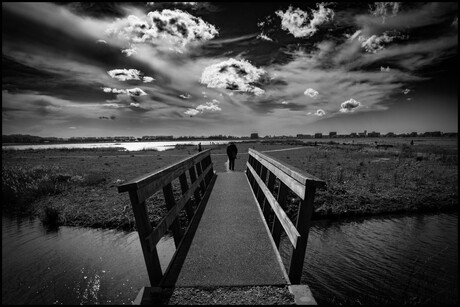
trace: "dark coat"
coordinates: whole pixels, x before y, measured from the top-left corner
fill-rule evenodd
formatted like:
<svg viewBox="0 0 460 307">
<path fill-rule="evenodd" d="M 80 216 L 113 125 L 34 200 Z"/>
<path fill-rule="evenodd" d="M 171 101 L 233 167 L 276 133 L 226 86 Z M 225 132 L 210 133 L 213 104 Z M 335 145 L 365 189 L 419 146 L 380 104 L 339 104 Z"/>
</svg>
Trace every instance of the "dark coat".
<svg viewBox="0 0 460 307">
<path fill-rule="evenodd" d="M 229 158 L 234 159 L 236 158 L 238 151 L 238 150 L 235 144 L 232 143 L 227 146 L 227 154 Z"/>
</svg>

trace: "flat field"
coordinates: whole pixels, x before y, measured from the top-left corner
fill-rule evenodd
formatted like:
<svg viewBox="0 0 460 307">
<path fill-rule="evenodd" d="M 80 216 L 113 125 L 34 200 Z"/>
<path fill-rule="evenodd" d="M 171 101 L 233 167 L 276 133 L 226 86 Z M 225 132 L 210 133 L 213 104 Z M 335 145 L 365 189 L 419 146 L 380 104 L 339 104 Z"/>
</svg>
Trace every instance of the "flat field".
<svg viewBox="0 0 460 307">
<path fill-rule="evenodd" d="M 382 139 L 376 141 L 346 140 L 330 139 L 294 141 L 262 141 L 247 143 L 237 143 L 239 151 L 234 171 L 245 171 L 248 154 L 248 148 L 252 148 L 305 171 L 326 181 L 327 188 L 316 193 L 314 219 L 331 218 L 399 212 L 409 212 L 445 210 L 458 210 L 458 140 L 445 138 L 433 139 L 415 139 L 414 145 L 410 145 L 410 139 Z M 173 150 L 161 151 L 122 152 L 111 149 L 101 150 L 30 150 L 24 151 L 2 150 L 2 211 L 10 213 L 40 216 L 43 220 L 52 211 L 57 212 L 59 225 L 98 227 L 131 230 L 136 228 L 127 193 L 117 193 L 117 185 L 174 163 L 196 153 L 196 146 L 180 146 Z M 212 145 L 202 147 L 212 149 L 211 156 L 214 168 L 218 173 L 227 171 L 226 145 Z M 155 225 L 166 213 L 161 193 L 157 193 L 147 201 L 149 216 Z M 285 209 L 291 217 L 297 200 L 292 197 Z M 172 182 L 178 194 L 178 185 Z M 390 145 L 386 147 L 376 145 Z"/>
</svg>

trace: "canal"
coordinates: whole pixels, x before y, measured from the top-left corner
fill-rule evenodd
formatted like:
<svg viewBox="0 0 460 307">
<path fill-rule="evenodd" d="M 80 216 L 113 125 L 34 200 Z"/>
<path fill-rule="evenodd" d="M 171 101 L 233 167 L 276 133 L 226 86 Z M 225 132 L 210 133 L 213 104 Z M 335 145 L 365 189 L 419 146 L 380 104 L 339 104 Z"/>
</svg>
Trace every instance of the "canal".
<svg viewBox="0 0 460 307">
<path fill-rule="evenodd" d="M 318 303 L 334 303 L 371 304 L 398 303 L 456 304 L 458 300 L 458 213 L 442 213 L 407 216 L 393 216 L 336 222 L 318 222 L 311 228 L 303 272 L 302 281 L 310 286 Z M 137 233 L 85 228 L 63 227 L 52 230 L 44 228 L 37 219 L 15 219 L 2 215 L 2 304 L 131 304 L 140 288 L 149 284 L 148 278 Z M 164 270 L 175 248 L 171 238 L 163 238 L 158 244 L 160 259 Z M 288 241 L 284 239 L 281 244 L 281 254 L 284 262 L 288 263 L 289 254 Z"/>
</svg>

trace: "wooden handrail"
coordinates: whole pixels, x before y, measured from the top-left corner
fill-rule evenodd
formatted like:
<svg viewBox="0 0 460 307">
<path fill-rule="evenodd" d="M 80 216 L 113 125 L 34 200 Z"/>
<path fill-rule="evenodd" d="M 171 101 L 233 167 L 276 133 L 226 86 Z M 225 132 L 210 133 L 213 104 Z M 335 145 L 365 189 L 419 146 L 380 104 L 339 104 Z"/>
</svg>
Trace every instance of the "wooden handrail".
<svg viewBox="0 0 460 307">
<path fill-rule="evenodd" d="M 117 187 L 119 193 L 129 192 L 130 200 L 134 215 L 144 257 L 146 264 L 151 286 L 157 286 L 161 284 L 163 276 L 157 252 L 156 245 L 161 238 L 171 229 L 172 230 L 177 254 L 180 244 L 186 235 L 180 227 L 179 218 L 180 212 L 185 208 L 190 225 L 191 219 L 195 220 L 194 211 L 203 206 L 205 201 L 205 195 L 209 195 L 211 187 L 210 183 L 213 179 L 215 175 L 210 155 L 211 150 L 209 149 L 186 158 L 178 162 L 146 175 L 141 176 Z M 153 230 L 148 217 L 145 201 L 160 189 L 162 189 L 168 212 L 162 219 Z M 182 197 L 176 203 L 173 193 L 171 182 L 179 177 L 181 187 Z M 188 188 L 186 172 L 189 172 L 191 184 Z M 191 196 L 194 195 L 194 200 L 196 207 L 193 211 Z"/>
<path fill-rule="evenodd" d="M 316 188 L 322 188 L 326 186 L 325 181 L 318 178 L 288 164 L 267 156 L 253 149 L 249 149 L 249 155 L 246 174 L 255 194 L 257 200 L 262 210 L 263 216 L 267 219 L 269 212 L 266 205 L 268 202 L 275 215 L 272 227 L 272 236 L 277 247 L 279 247 L 280 234 L 281 226 L 286 233 L 292 245 L 293 250 L 289 267 L 289 276 L 291 283 L 300 283 L 300 281 L 313 209 L 313 203 Z M 287 189 L 289 189 L 302 200 L 299 204 L 295 226 L 294 225 L 281 207 L 286 199 Z M 280 183 L 278 190 L 278 200 L 273 196 L 272 191 L 276 178 Z M 267 172 L 268 174 L 268 183 L 266 183 Z"/>
</svg>

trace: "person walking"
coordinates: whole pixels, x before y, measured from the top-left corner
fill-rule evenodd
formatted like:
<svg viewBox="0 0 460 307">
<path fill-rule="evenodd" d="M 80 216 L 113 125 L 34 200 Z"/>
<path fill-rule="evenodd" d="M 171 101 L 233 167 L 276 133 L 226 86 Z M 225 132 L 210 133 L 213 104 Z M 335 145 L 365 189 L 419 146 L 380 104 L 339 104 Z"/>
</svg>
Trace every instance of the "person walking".
<svg viewBox="0 0 460 307">
<path fill-rule="evenodd" d="M 198 144 L 198 152 L 201 152 L 202 151 L 201 142 Z"/>
<path fill-rule="evenodd" d="M 230 170 L 234 170 L 234 166 L 236 157 L 238 152 L 236 145 L 232 142 L 231 141 L 227 147 L 227 153 L 229 161 L 229 168 Z"/>
</svg>

